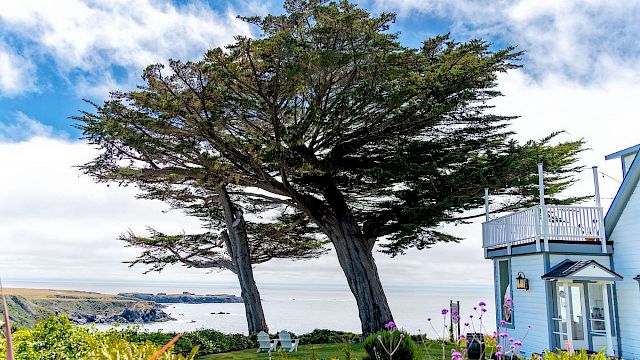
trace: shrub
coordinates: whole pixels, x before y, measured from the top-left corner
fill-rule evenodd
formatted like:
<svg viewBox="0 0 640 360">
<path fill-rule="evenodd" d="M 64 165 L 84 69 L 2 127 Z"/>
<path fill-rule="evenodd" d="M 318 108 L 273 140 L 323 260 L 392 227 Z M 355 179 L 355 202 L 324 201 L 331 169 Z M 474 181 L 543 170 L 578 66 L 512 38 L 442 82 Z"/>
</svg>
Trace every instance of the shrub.
<svg viewBox="0 0 640 360">
<path fill-rule="evenodd" d="M 225 334 L 215 330 L 209 329 L 203 329 L 185 333 L 176 343 L 174 351 L 179 354 L 188 355 L 194 347 L 199 346 L 198 355 L 203 355 L 221 353 L 247 349 L 257 346 L 257 339 L 239 334 Z M 145 332 L 131 331 L 131 329 L 125 329 L 121 332 L 126 335 L 126 339 L 131 342 L 140 343 L 149 341 L 157 345 L 162 345 L 166 343 L 175 336 L 175 333 Z"/>
<path fill-rule="evenodd" d="M 409 360 L 416 359 L 416 346 L 410 335 L 404 331 L 393 330 L 389 331 L 381 331 L 368 336 L 364 341 L 364 348 L 367 353 L 369 359 L 376 359 L 387 360 L 391 359 L 402 360 Z M 398 347 L 391 358 L 384 349 L 385 346 L 391 352 L 390 345 L 395 349 L 396 345 L 398 345 Z"/>
<path fill-rule="evenodd" d="M 360 338 L 360 336 L 353 333 L 326 329 L 316 329 L 308 333 L 300 336 L 300 344 L 319 344 L 336 343 L 340 343 L 346 341 L 352 341 Z"/>
<path fill-rule="evenodd" d="M 18 330 L 13 336 L 15 360 L 89 360 L 100 359 L 104 360 L 130 358 L 125 356 L 133 354 L 132 360 L 145 359 L 166 344 L 172 337 L 163 342 L 140 341 L 136 343 L 127 340 L 127 336 L 134 334 L 138 329 L 134 327 L 123 330 L 112 330 L 105 332 L 98 331 L 94 328 L 90 328 L 75 326 L 66 315 L 51 317 L 37 324 L 33 330 Z M 195 353 L 191 347 L 185 354 L 186 356 L 177 356 L 170 350 L 160 357 L 161 360 L 185 360 L 192 359 Z M 4 339 L 0 339 L 0 358 L 5 358 L 6 352 Z"/>
</svg>

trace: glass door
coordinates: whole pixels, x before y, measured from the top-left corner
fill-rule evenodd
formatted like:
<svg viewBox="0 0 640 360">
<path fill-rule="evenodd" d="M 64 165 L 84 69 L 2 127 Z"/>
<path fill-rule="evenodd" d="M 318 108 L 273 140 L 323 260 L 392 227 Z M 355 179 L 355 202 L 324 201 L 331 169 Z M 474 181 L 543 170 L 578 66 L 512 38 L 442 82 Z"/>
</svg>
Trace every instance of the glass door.
<svg viewBox="0 0 640 360">
<path fill-rule="evenodd" d="M 588 318 L 586 314 L 584 290 L 583 284 L 565 283 L 558 283 L 556 288 L 557 292 L 557 303 L 558 313 L 555 319 L 559 324 L 560 331 L 555 333 L 560 336 L 560 345 L 564 350 L 569 348 L 568 336 L 571 336 L 573 343 L 573 349 L 576 350 L 583 348 L 588 349 L 587 326 L 586 322 Z"/>
</svg>

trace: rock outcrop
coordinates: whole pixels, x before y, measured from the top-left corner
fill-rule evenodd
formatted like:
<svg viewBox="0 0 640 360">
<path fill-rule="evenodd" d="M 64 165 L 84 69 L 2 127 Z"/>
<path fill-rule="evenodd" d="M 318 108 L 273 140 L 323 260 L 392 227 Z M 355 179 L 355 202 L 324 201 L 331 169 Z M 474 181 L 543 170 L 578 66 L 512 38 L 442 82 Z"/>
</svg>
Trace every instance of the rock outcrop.
<svg viewBox="0 0 640 360">
<path fill-rule="evenodd" d="M 241 303 L 243 302 L 242 298 L 234 295 L 224 294 L 215 294 L 199 295 L 187 292 L 183 292 L 182 294 L 172 294 L 160 293 L 156 294 L 148 293 L 121 293 L 117 295 L 138 300 L 157 302 L 155 303 L 187 303 L 191 304 L 214 303 Z"/>
</svg>

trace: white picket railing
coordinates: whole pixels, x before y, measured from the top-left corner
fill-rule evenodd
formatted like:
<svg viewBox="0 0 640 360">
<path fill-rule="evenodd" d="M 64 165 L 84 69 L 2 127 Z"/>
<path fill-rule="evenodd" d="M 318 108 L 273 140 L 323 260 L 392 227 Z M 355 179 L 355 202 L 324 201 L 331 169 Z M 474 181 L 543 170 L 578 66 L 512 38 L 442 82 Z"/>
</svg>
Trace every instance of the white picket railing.
<svg viewBox="0 0 640 360">
<path fill-rule="evenodd" d="M 586 207 L 555 205 L 539 205 L 516 212 L 512 214 L 494 219 L 483 223 L 483 248 L 490 248 L 531 243 L 539 243 L 546 240 L 575 241 L 591 242 L 595 240 L 604 244 L 604 228 L 601 209 L 597 207 Z M 602 250 L 606 251 L 605 245 Z"/>
</svg>

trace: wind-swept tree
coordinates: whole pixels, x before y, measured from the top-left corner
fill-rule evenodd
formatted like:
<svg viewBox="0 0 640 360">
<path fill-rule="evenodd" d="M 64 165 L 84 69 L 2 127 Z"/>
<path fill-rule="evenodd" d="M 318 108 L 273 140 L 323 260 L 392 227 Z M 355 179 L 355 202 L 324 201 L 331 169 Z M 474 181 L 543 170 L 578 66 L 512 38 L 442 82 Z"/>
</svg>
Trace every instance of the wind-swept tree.
<svg viewBox="0 0 640 360">
<path fill-rule="evenodd" d="M 582 141 L 557 142 L 554 136 L 522 144 L 513 141 L 507 125 L 515 118 L 490 114 L 490 100 L 500 94 L 495 88 L 498 74 L 514 68 L 521 53 L 512 47 L 494 50 L 485 41 L 454 42 L 447 35 L 425 40 L 420 48 L 403 47 L 388 26 L 396 19 L 392 13 L 374 16 L 346 1 L 299 0 L 286 2 L 284 15 L 246 18 L 262 31 L 258 39 L 240 37 L 226 49 L 211 49 L 199 62 L 170 61 L 168 71 L 161 65 L 150 66 L 144 73 L 145 85 L 135 92 L 115 93 L 109 101 L 80 117 L 85 137 L 104 151 L 84 169 L 92 174 L 119 172 L 123 162 L 146 173 L 159 173 L 206 182 L 218 178 L 243 190 L 238 196 L 246 203 L 261 202 L 287 205 L 308 216 L 331 241 L 358 306 L 363 333 L 371 333 L 383 327 L 392 317 L 373 257 L 374 245 L 381 240 L 382 250 L 394 256 L 412 247 L 425 248 L 439 241 L 457 241 L 456 237 L 437 230 L 439 224 L 469 219 L 469 211 L 481 207 L 483 187 L 491 187 L 494 194 L 504 195 L 503 210 L 526 206 L 536 201 L 536 162 L 545 162 L 547 194 L 551 197 L 572 184 L 577 154 L 582 150 Z"/>
</svg>

